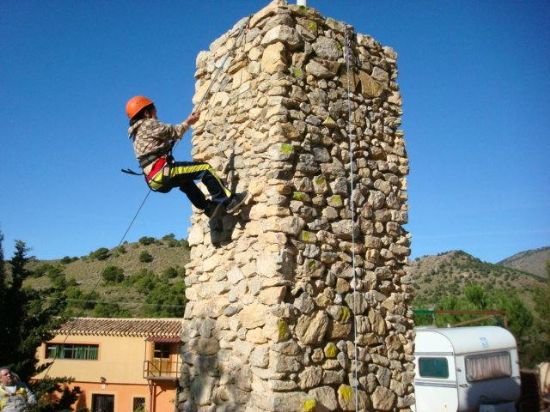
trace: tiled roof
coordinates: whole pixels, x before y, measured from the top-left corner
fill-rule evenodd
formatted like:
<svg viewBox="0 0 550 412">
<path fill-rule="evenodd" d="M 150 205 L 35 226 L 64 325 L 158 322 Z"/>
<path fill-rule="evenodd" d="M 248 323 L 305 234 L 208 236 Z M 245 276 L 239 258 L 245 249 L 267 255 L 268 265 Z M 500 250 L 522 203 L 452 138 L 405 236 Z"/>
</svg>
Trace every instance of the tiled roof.
<svg viewBox="0 0 550 412">
<path fill-rule="evenodd" d="M 96 318 L 81 317 L 77 318 L 72 318 L 55 331 L 57 334 L 74 335 L 92 335 L 115 336 L 126 336 L 145 337 L 156 336 L 177 337 L 181 336 L 182 330 L 182 319 L 172 318 Z"/>
</svg>

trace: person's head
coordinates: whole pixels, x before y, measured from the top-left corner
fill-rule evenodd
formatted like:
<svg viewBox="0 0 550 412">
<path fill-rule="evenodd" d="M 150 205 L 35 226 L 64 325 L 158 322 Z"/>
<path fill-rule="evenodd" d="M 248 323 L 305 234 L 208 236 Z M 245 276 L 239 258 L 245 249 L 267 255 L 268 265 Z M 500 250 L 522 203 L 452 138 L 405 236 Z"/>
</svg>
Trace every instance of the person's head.
<svg viewBox="0 0 550 412">
<path fill-rule="evenodd" d="M 130 120 L 130 125 L 141 119 L 146 118 L 156 118 L 156 109 L 153 101 L 145 96 L 135 96 L 128 100 L 126 107 L 126 111 L 127 115 Z"/>
<path fill-rule="evenodd" d="M 14 374 L 12 372 L 9 367 L 1 367 L 0 370 L 0 384 L 9 386 L 15 384 L 16 379 Z"/>
</svg>

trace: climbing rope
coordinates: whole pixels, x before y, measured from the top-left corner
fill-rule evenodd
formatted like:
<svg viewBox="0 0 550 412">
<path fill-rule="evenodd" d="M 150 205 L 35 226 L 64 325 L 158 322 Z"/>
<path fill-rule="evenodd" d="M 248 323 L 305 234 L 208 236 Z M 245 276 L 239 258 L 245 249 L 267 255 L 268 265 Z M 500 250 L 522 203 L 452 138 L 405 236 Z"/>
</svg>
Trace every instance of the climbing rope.
<svg viewBox="0 0 550 412">
<path fill-rule="evenodd" d="M 350 199 L 349 203 L 351 216 L 352 258 L 353 284 L 353 318 L 354 340 L 354 380 L 353 385 L 355 397 L 355 408 L 358 412 L 358 356 L 357 333 L 357 321 L 356 314 L 357 308 L 356 304 L 357 282 L 356 270 L 355 247 L 355 216 L 354 193 L 354 137 L 352 127 L 351 87 L 352 65 L 352 38 L 354 34 L 352 28 L 348 27 L 345 32 L 345 54 L 347 81 L 348 129 L 347 130 L 349 141 L 349 151 L 350 183 Z"/>
<path fill-rule="evenodd" d="M 241 26 L 236 37 L 235 43 L 231 50 L 226 54 L 218 69 L 212 78 L 209 86 L 196 107 L 194 111 L 198 111 L 209 96 L 210 92 L 220 73 L 222 72 L 229 57 L 233 55 L 246 28 L 248 28 L 251 16 L 249 16 Z M 146 194 L 118 244 L 117 248 L 121 246 L 147 200 L 152 191 L 149 187 Z M 44 372 L 44 378 L 47 378 L 49 372 L 57 359 L 57 350 L 55 355 Z M 69 336 L 73 329 L 71 327 L 65 334 L 65 339 L 59 344 L 61 345 L 65 344 Z M 90 293 L 91 295 L 97 288 L 101 280 L 101 276 L 98 276 L 98 280 L 94 285 Z M 129 169 L 121 171 L 131 174 L 140 175 L 140 174 L 133 172 Z M 172 147 L 170 153 L 173 150 L 179 141 L 178 139 Z"/>
</svg>

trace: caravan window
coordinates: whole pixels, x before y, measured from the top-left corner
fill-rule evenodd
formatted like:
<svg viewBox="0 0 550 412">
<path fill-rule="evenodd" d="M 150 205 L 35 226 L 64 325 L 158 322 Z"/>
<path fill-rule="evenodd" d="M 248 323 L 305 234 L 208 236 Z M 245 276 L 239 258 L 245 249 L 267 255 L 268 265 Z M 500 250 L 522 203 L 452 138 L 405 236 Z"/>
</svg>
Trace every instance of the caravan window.
<svg viewBox="0 0 550 412">
<path fill-rule="evenodd" d="M 469 356 L 465 358 L 466 377 L 469 382 L 489 379 L 493 378 L 508 377 L 512 376 L 512 366 L 509 352 L 498 352 L 479 355 Z"/>
<path fill-rule="evenodd" d="M 445 379 L 449 377 L 449 371 L 447 359 L 443 357 L 420 357 L 418 361 L 419 367 L 419 371 L 420 377 L 441 378 Z"/>
</svg>

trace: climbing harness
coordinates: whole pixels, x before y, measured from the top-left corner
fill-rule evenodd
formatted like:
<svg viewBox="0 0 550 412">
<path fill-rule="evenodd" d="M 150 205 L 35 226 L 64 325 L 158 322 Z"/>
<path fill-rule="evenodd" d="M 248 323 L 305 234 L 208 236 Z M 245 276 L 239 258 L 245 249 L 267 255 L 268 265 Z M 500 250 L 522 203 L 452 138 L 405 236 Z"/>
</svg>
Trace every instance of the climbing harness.
<svg viewBox="0 0 550 412">
<path fill-rule="evenodd" d="M 353 311 L 354 347 L 354 380 L 353 384 L 355 399 L 355 408 L 358 412 L 358 356 L 357 333 L 357 308 L 356 304 L 357 284 L 356 268 L 355 249 L 355 216 L 354 193 L 354 136 L 352 128 L 351 87 L 352 63 L 354 63 L 352 53 L 352 40 L 355 35 L 352 28 L 348 26 L 345 31 L 345 54 L 347 81 L 348 128 L 349 148 L 350 185 L 350 198 L 351 228 L 352 245 L 351 249 L 352 257 L 353 289 Z"/>
</svg>

